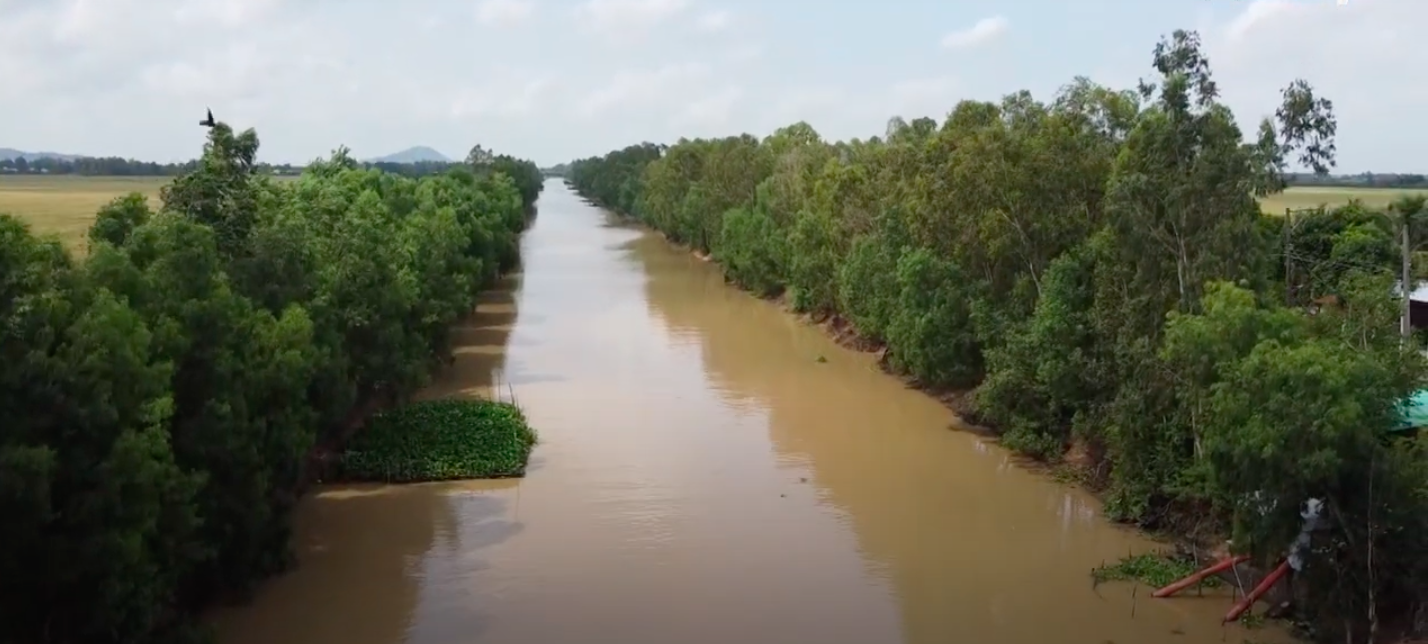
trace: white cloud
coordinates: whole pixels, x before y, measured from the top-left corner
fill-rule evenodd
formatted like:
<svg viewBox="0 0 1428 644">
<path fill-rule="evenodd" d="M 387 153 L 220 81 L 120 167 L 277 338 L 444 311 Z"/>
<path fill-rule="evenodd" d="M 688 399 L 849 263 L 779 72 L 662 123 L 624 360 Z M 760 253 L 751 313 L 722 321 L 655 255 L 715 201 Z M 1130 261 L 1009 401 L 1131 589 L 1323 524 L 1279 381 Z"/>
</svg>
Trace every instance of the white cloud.
<svg viewBox="0 0 1428 644">
<path fill-rule="evenodd" d="M 953 105 L 958 84 L 954 79 L 946 76 L 903 80 L 893 83 L 888 93 L 889 99 L 884 115 L 888 117 L 895 115 L 903 116 L 909 119 L 924 116 L 933 116 L 940 121 L 950 110 Z"/>
<path fill-rule="evenodd" d="M 182 23 L 212 23 L 231 29 L 241 28 L 257 23 L 271 16 L 280 6 L 283 0 L 193 0 L 180 6 L 176 14 L 177 20 Z"/>
<path fill-rule="evenodd" d="M 743 89 L 737 86 L 730 85 L 714 93 L 698 99 L 686 105 L 671 122 L 675 127 L 713 128 L 719 130 L 719 134 L 727 135 L 733 133 L 728 130 L 734 107 L 744 95 Z"/>
<path fill-rule="evenodd" d="M 998 38 L 1009 29 L 1009 21 L 1004 17 L 999 15 L 980 20 L 969 28 L 947 34 L 939 41 L 942 47 L 948 49 L 969 49 L 984 45 Z"/>
<path fill-rule="evenodd" d="M 554 80 L 544 77 L 532 77 L 532 73 L 506 69 L 496 69 L 492 75 L 492 80 L 480 86 L 461 88 L 456 91 L 450 106 L 450 118 L 461 121 L 473 121 L 491 117 L 509 119 L 535 116 L 545 105 L 545 100 L 555 88 Z"/>
<path fill-rule="evenodd" d="M 112 19 L 124 13 L 124 5 L 120 2 L 104 2 L 100 0 L 79 0 L 61 8 L 53 26 L 54 34 L 61 42 L 78 43 L 101 34 L 106 24 L 111 24 Z"/>
<path fill-rule="evenodd" d="M 687 98 L 691 89 L 699 88 L 711 72 L 709 66 L 698 63 L 669 64 L 652 70 L 627 70 L 616 73 L 607 84 L 589 93 L 576 104 L 576 113 L 583 117 L 592 117 L 608 113 L 618 108 L 633 108 L 650 107 L 657 103 L 681 103 L 680 98 Z"/>
<path fill-rule="evenodd" d="M 1267 1 L 1257 0 L 1252 2 L 1228 24 L 1225 30 L 1225 35 L 1232 40 L 1240 40 L 1258 25 L 1262 26 L 1267 22 L 1294 10 L 1294 4 L 1276 0 Z"/>
<path fill-rule="evenodd" d="M 948 77 L 936 77 L 932 78 L 905 80 L 892 84 L 891 93 L 895 100 L 901 102 L 915 102 L 930 99 L 947 97 L 956 86 L 955 81 Z"/>
<path fill-rule="evenodd" d="M 820 87 L 798 87 L 787 89 L 773 102 L 767 116 L 780 126 L 793 123 L 802 120 L 811 121 L 847 100 L 844 91 L 836 87 L 824 86 Z"/>
<path fill-rule="evenodd" d="M 689 6 L 689 0 L 587 0 L 574 9 L 573 15 L 582 27 L 588 31 L 618 40 L 640 36 L 674 16 L 685 11 Z"/>
<path fill-rule="evenodd" d="M 507 26 L 521 23 L 529 19 L 534 11 L 535 6 L 532 0 L 483 0 L 476 6 L 476 19 L 481 24 L 491 26 Z"/>
<path fill-rule="evenodd" d="M 1338 144 L 1341 168 L 1351 171 L 1424 170 L 1422 162 L 1401 167 L 1420 154 L 1422 138 L 1386 135 L 1391 123 L 1413 122 L 1428 102 L 1428 91 L 1419 83 L 1404 80 L 1402 70 L 1428 69 L 1428 51 L 1418 45 L 1414 26 L 1428 23 L 1428 3 L 1411 0 L 1354 0 L 1346 5 L 1288 0 L 1256 0 L 1217 21 L 1215 29 L 1205 35 L 1205 47 L 1225 100 L 1234 109 L 1242 129 L 1252 132 L 1260 118 L 1272 115 L 1280 99 L 1278 90 L 1297 77 L 1309 81 L 1319 95 L 1332 99 L 1339 122 Z"/>
<path fill-rule="evenodd" d="M 146 90 L 180 99 L 230 100 L 251 96 L 259 91 L 258 84 L 262 81 L 270 80 L 270 73 L 277 71 L 281 62 L 270 53 L 250 45 L 236 45 L 220 51 L 208 52 L 198 59 L 178 60 L 147 66 L 140 71 L 140 79 Z"/>
<path fill-rule="evenodd" d="M 38 10 L 5 14 L 4 19 L 0 19 L 0 78 L 6 79 L 0 85 L 0 100 L 11 105 L 13 100 L 42 91 L 47 80 L 51 80 L 44 67 L 30 64 L 30 60 L 26 53 L 36 49 L 45 24 L 44 17 Z"/>
<path fill-rule="evenodd" d="M 164 160 L 192 158 L 203 141 L 195 121 L 207 106 L 236 127 L 255 127 L 262 138 L 264 160 L 305 161 L 345 143 L 365 157 L 424 143 L 442 149 L 467 149 L 475 142 L 552 163 L 603 152 L 642 140 L 671 142 L 683 135 L 759 134 L 804 119 L 829 138 L 880 135 L 890 115 L 943 117 L 960 97 L 995 101 L 1001 93 L 1027 86 L 1044 99 L 1080 69 L 1121 88 L 1148 74 L 1149 51 L 1159 33 L 1127 25 L 1126 11 L 1149 11 L 1157 24 L 1199 27 L 1221 89 L 1246 132 L 1279 101 L 1277 89 L 1299 76 L 1334 101 L 1339 120 L 1341 169 L 1424 171 L 1428 135 L 1408 126 L 1428 102 L 1428 87 L 1404 74 L 1428 66 L 1428 48 L 1416 46 L 1411 26 L 1428 23 L 1428 3 L 1422 0 L 1280 1 L 1198 3 L 1190 10 L 1106 0 L 1108 18 L 1085 25 L 1085 32 L 1048 34 L 1042 47 L 1006 48 L 949 78 L 944 60 L 906 57 L 897 32 L 860 31 L 867 13 L 830 11 L 815 30 L 796 6 L 766 2 L 746 10 L 722 0 L 413 0 L 414 4 L 313 2 L 309 0 L 0 0 L 0 146 Z M 1005 18 L 986 18 L 946 41 L 967 48 L 1011 35 Z M 890 0 L 904 20 L 931 24 L 937 13 L 925 2 Z M 862 36 L 835 42 L 839 56 L 825 55 L 830 29 Z M 1063 53 L 1054 64 L 1044 64 L 1047 46 Z M 692 37 L 714 28 L 718 37 Z"/>
<path fill-rule="evenodd" d="M 723 31 L 729 28 L 732 20 L 732 16 L 728 11 L 722 10 L 714 10 L 703 13 L 699 18 L 697 24 L 698 28 L 702 31 L 713 33 Z"/>
<path fill-rule="evenodd" d="M 723 57 L 729 64 L 736 65 L 744 64 L 758 60 L 763 56 L 763 49 L 757 45 L 749 44 L 745 44 L 736 47 L 726 52 Z"/>
</svg>

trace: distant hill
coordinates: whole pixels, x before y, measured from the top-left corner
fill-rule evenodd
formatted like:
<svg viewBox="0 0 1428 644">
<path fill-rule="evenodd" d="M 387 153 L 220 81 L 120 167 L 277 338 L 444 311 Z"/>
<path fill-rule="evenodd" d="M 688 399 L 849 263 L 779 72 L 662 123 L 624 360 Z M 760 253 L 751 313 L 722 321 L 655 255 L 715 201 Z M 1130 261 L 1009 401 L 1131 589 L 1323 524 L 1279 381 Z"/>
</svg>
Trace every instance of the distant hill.
<svg viewBox="0 0 1428 644">
<path fill-rule="evenodd" d="M 436 162 L 450 163 L 452 159 L 429 147 L 423 146 L 416 146 L 405 150 L 384 156 L 368 159 L 369 163 L 401 163 Z"/>
<path fill-rule="evenodd" d="M 72 161 L 83 157 L 80 155 L 71 155 L 52 152 L 29 152 L 8 148 L 0 148 L 0 160 L 7 161 L 19 158 L 24 158 L 28 161 L 32 161 L 42 159 L 52 159 L 64 161 Z"/>
</svg>

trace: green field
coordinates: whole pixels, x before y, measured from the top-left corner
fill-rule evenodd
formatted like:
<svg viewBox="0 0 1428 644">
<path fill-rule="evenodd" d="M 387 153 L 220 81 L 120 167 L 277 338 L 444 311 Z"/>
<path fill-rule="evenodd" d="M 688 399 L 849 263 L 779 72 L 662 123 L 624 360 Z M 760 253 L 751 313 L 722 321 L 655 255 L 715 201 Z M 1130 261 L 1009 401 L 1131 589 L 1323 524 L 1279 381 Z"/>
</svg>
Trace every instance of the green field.
<svg viewBox="0 0 1428 644">
<path fill-rule="evenodd" d="M 86 247 L 86 233 L 98 209 L 114 198 L 133 192 L 139 192 L 148 196 L 151 207 L 158 208 L 160 188 L 172 181 L 172 177 L 156 176 L 134 177 L 99 177 L 70 175 L 52 176 L 37 175 L 7 176 L 0 175 L 0 213 L 13 214 L 30 223 L 37 234 L 56 234 L 70 248 L 83 253 Z"/>
<path fill-rule="evenodd" d="M 82 252 L 85 248 L 85 234 L 98 208 L 114 198 L 135 191 L 148 195 L 152 206 L 157 207 L 159 189 L 170 181 L 171 177 L 102 177 L 29 175 L 25 176 L 0 176 L 0 213 L 14 214 L 30 222 L 37 234 L 55 233 L 71 248 Z M 1403 194 L 1428 194 L 1428 190 L 1299 187 L 1263 200 L 1265 212 L 1282 213 L 1287 208 L 1313 208 L 1323 203 L 1332 206 L 1346 203 L 1353 197 L 1372 207 L 1383 207 Z"/>
<path fill-rule="evenodd" d="M 1402 196 L 1409 195 L 1428 195 L 1428 190 L 1419 189 L 1356 188 L 1332 187 L 1296 187 L 1262 200 L 1262 206 L 1267 213 L 1283 214 L 1286 209 L 1301 209 L 1314 208 L 1321 205 L 1336 206 L 1345 204 L 1351 199 L 1358 199 L 1366 206 L 1374 208 L 1382 208 Z"/>
<path fill-rule="evenodd" d="M 151 206 L 157 206 L 160 187 L 168 183 L 172 177 L 101 177 L 28 175 L 24 176 L 0 176 L 0 213 L 14 214 L 30 223 L 36 233 L 55 233 L 72 249 L 83 251 L 85 247 L 85 235 L 98 209 L 113 198 L 132 192 L 140 192 L 149 196 Z"/>
</svg>

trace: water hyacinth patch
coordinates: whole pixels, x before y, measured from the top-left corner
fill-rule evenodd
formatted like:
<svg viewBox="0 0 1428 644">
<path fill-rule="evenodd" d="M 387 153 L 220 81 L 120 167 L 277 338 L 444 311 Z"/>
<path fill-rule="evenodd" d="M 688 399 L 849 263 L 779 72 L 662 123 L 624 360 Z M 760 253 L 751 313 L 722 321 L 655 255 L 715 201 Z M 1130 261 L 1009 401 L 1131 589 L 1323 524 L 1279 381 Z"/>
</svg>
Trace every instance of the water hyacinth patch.
<svg viewBox="0 0 1428 644">
<path fill-rule="evenodd" d="M 445 399 L 411 403 L 376 415 L 351 443 L 337 465 L 341 478 L 356 481 L 410 482 L 523 476 L 530 452 L 537 439 L 519 408 L 511 403 L 482 400 Z"/>
</svg>

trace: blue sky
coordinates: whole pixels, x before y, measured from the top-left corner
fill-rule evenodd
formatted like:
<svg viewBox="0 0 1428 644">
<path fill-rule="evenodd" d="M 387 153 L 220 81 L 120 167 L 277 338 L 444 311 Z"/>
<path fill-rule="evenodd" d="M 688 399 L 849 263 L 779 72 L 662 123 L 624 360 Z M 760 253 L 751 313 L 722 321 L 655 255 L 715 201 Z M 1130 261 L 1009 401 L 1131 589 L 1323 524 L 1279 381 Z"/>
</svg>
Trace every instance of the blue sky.
<svg viewBox="0 0 1428 644">
<path fill-rule="evenodd" d="M 1179 27 L 1200 30 L 1224 94 L 1246 132 L 1273 109 L 1280 86 L 1302 76 L 1337 104 L 1340 120 L 1340 170 L 1428 171 L 1428 135 L 1414 120 L 1428 103 L 1428 48 L 1411 46 L 1415 25 L 1428 24 L 1428 0 L 1223 0 L 954 2 L 950 0 L 766 0 L 344 0 L 0 0 L 0 147 L 171 160 L 194 156 L 204 135 L 196 123 L 206 105 L 236 126 L 258 128 L 266 161 L 303 161 L 345 143 L 363 158 L 424 144 L 458 157 L 474 143 L 551 164 L 637 142 L 749 132 L 759 134 L 805 119 L 830 139 L 879 134 L 890 115 L 943 117 L 961 99 L 991 100 L 1023 88 L 1046 100 L 1077 74 L 1119 88 L 1149 73 L 1150 51 L 1159 36 Z"/>
</svg>

